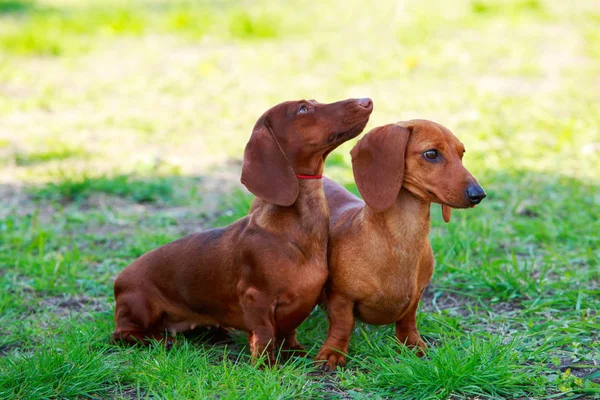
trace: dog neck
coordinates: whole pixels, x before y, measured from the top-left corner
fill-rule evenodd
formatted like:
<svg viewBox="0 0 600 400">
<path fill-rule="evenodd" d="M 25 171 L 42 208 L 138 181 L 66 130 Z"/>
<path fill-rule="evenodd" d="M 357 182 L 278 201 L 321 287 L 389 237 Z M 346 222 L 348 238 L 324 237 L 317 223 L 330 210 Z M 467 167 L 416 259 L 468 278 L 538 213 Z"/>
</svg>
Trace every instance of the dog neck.
<svg viewBox="0 0 600 400">
<path fill-rule="evenodd" d="M 402 187 L 396 199 L 392 206 L 383 212 L 376 212 L 365 204 L 366 217 L 370 220 L 384 227 L 391 235 L 396 243 L 402 243 L 407 244 L 422 241 L 427 238 L 430 228 L 430 202 L 417 197 Z"/>
<path fill-rule="evenodd" d="M 300 218 L 300 223 L 307 229 L 311 231 L 315 230 L 327 232 L 329 220 L 329 211 L 323 189 L 323 184 L 322 179 L 298 179 L 299 193 L 295 202 L 290 206 L 281 206 L 259 199 L 255 199 L 250 209 L 250 213 L 255 215 L 260 226 L 266 227 L 280 224 L 282 215 L 288 222 L 290 218 Z"/>
<path fill-rule="evenodd" d="M 322 179 L 298 179 L 299 190 L 299 194 L 297 199 L 293 206 L 303 218 L 308 218 L 313 221 L 316 218 L 324 220 L 328 222 L 329 213 L 323 189 L 323 184 Z"/>
</svg>

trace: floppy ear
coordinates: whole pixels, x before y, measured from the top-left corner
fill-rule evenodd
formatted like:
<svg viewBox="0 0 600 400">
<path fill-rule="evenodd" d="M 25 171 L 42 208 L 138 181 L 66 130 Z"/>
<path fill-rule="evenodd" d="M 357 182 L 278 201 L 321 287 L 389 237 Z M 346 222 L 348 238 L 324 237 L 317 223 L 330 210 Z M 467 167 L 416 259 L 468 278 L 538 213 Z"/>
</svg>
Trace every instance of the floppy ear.
<svg viewBox="0 0 600 400">
<path fill-rule="evenodd" d="M 394 202 L 402 185 L 404 172 L 405 152 L 409 136 L 409 129 L 395 124 L 390 124 L 373 129 L 360 140 L 351 151 L 353 170 L 354 176 L 358 189 L 367 205 L 377 211 L 382 211 L 390 207 Z"/>
<path fill-rule="evenodd" d="M 268 202 L 283 206 L 290 206 L 295 202 L 299 191 L 298 183 L 294 171 L 271 131 L 266 117 L 262 117 L 256 124 L 250 139 L 245 149 L 241 180 L 248 190 L 256 196 Z"/>
</svg>

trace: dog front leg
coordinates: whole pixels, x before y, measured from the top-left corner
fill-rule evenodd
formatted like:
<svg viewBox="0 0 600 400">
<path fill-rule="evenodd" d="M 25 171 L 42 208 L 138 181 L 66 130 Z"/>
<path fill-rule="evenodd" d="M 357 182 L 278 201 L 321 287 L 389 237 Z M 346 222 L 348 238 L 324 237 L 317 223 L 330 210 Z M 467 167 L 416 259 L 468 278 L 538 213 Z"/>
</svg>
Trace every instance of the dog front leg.
<svg viewBox="0 0 600 400">
<path fill-rule="evenodd" d="M 424 353 L 423 351 L 427 346 L 418 333 L 416 321 L 416 312 L 418 307 L 419 299 L 417 299 L 409 308 L 399 321 L 396 322 L 396 336 L 399 342 L 411 348 L 418 347 L 419 349 L 417 353 L 422 356 Z"/>
<path fill-rule="evenodd" d="M 264 356 L 268 365 L 272 367 L 276 363 L 274 355 L 275 337 L 275 325 L 274 320 L 275 302 L 266 295 L 253 287 L 249 287 L 242 296 L 241 306 L 243 313 L 244 322 L 249 333 L 249 341 L 253 362 Z"/>
<path fill-rule="evenodd" d="M 327 295 L 327 308 L 329 323 L 328 335 L 326 340 L 315 359 L 322 369 L 326 371 L 333 371 L 338 365 L 343 367 L 346 363 L 346 357 L 352 332 L 355 322 L 353 313 L 354 301 L 345 297 L 333 293 Z"/>
</svg>

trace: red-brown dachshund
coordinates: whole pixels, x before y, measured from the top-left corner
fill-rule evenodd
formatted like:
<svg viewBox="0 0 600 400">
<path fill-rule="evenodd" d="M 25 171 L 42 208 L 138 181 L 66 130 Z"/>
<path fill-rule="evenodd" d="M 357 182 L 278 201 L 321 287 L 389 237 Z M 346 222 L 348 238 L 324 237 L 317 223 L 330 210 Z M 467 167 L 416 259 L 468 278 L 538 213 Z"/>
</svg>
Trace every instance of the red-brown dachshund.
<svg viewBox="0 0 600 400">
<path fill-rule="evenodd" d="M 441 203 L 444 221 L 449 222 L 452 208 L 468 208 L 480 203 L 487 194 L 462 164 L 465 147 L 448 129 L 434 122 L 423 120 L 414 120 L 375 128 L 363 137 L 351 151 L 354 177 L 364 202 L 333 181 L 325 179 L 324 188 L 331 215 L 330 226 L 329 259 L 330 276 L 326 285 L 327 307 L 329 318 L 328 338 L 315 359 L 327 370 L 333 370 L 338 365 L 344 366 L 355 318 L 370 324 L 380 325 L 396 323 L 396 339 L 409 346 L 426 347 L 416 328 L 416 310 L 424 288 L 430 280 L 433 270 L 434 260 L 428 235 L 430 227 L 430 203 Z"/>
<path fill-rule="evenodd" d="M 132 343 L 148 343 L 148 339 L 164 340 L 167 332 L 172 334 L 192 330 L 199 326 L 218 326 L 248 331 L 253 358 L 266 354 L 268 363 L 274 363 L 274 345 L 283 343 L 283 349 L 302 351 L 302 347 L 296 339 L 296 329 L 314 308 L 327 277 L 327 241 L 329 226 L 329 217 L 321 179 L 302 179 L 322 175 L 326 155 L 342 143 L 356 136 L 364 129 L 372 110 L 371 99 L 351 99 L 325 105 L 314 101 L 295 101 L 282 103 L 268 110 L 257 122 L 245 150 L 241 181 L 254 194 L 263 200 L 260 206 L 251 214 L 226 227 L 193 234 L 146 253 L 129 265 L 116 279 L 114 289 L 116 299 L 114 340 Z"/>
</svg>

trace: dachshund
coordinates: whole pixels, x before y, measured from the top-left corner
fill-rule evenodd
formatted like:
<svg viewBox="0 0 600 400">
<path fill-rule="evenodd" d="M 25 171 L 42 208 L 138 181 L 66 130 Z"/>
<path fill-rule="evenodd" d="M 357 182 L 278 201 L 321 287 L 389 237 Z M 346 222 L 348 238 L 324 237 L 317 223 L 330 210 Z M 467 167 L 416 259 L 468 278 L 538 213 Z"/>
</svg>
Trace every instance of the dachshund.
<svg viewBox="0 0 600 400">
<path fill-rule="evenodd" d="M 373 108 L 372 100 L 365 98 L 324 104 L 313 101 L 291 101 L 278 104 L 264 113 L 257 121 L 244 153 L 241 180 L 248 190 L 263 201 L 255 212 L 225 227 L 192 234 L 144 254 L 123 270 L 113 284 L 116 302 L 113 341 L 148 344 L 150 340 L 171 342 L 168 336 L 205 326 L 239 329 L 247 332 L 253 359 L 264 356 L 270 365 L 275 364 L 274 347 L 302 354 L 303 348 L 296 339 L 296 329 L 315 306 L 327 278 L 327 248 L 329 216 L 321 179 L 325 158 L 336 147 L 361 133 L 367 123 Z"/>
<path fill-rule="evenodd" d="M 396 339 L 410 347 L 427 348 L 416 327 L 416 311 L 421 296 L 433 273 L 434 259 L 429 239 L 431 202 L 441 204 L 444 222 L 449 222 L 452 208 L 469 208 L 478 204 L 486 197 L 486 193 L 462 163 L 465 147 L 450 130 L 434 122 L 423 120 L 412 120 L 375 128 L 358 141 L 351 152 L 354 178 L 363 201 L 332 180 L 325 179 L 323 185 L 330 212 L 330 236 L 328 258 L 330 273 L 325 289 L 329 325 L 327 338 L 315 360 L 326 372 L 344 364 L 356 318 L 369 324 L 380 325 L 396 323 Z"/>
</svg>

